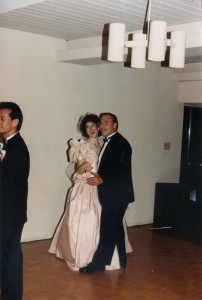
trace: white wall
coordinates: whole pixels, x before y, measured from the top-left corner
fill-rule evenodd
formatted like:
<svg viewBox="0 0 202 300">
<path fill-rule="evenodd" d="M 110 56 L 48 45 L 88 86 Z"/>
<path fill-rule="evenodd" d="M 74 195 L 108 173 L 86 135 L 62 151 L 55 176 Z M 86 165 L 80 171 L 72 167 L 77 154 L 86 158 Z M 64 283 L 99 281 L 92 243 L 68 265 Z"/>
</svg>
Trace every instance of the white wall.
<svg viewBox="0 0 202 300">
<path fill-rule="evenodd" d="M 110 111 L 118 115 L 120 124 L 119 131 L 127 137 L 133 148 L 133 173 L 136 202 L 130 206 L 127 212 L 127 221 L 130 226 L 140 224 L 152 223 L 153 219 L 154 195 L 156 182 L 178 182 L 181 146 L 183 104 L 177 103 L 177 86 L 171 69 L 161 68 L 158 63 L 147 63 L 146 70 L 133 70 L 129 68 L 124 68 L 122 64 L 107 64 L 96 66 L 81 66 L 55 62 L 55 51 L 66 46 L 64 41 L 32 34 L 0 28 L 0 78 L 1 100 L 17 102 L 22 108 L 25 117 L 22 132 L 21 132 L 29 147 L 31 158 L 31 169 L 29 183 L 28 215 L 29 220 L 25 227 L 22 240 L 30 240 L 47 238 L 51 237 L 63 210 L 67 190 L 71 185 L 65 173 L 67 166 L 66 154 L 67 142 L 71 137 L 79 137 L 76 128 L 76 123 L 81 114 L 88 112 L 99 113 L 105 111 Z M 163 142 L 171 142 L 171 150 L 163 150 Z"/>
<path fill-rule="evenodd" d="M 186 65 L 186 68 L 180 71 L 176 72 L 175 77 L 178 83 L 178 98 L 179 102 L 186 103 L 202 103 L 202 63 L 197 62 L 199 63 L 193 63 Z"/>
</svg>

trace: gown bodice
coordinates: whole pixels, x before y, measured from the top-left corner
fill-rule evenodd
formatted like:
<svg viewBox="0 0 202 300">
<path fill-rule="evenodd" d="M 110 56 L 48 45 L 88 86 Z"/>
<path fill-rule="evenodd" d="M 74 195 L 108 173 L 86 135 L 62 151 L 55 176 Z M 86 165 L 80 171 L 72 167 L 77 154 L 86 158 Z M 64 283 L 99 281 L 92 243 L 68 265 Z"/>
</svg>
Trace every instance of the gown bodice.
<svg viewBox="0 0 202 300">
<path fill-rule="evenodd" d="M 76 163 L 78 161 L 83 159 L 87 162 L 89 162 L 92 166 L 93 167 L 92 172 L 97 172 L 97 168 L 98 160 L 99 149 L 96 148 L 94 144 L 90 143 L 88 140 L 84 140 L 82 139 L 79 141 L 73 138 L 70 142 L 69 157 L 70 162 Z M 74 181 L 78 179 L 87 178 L 91 176 L 92 176 L 92 174 L 88 172 L 87 173 L 79 174 L 76 172 L 73 177 L 73 179 Z M 99 140 L 99 144 L 101 143 Z"/>
</svg>

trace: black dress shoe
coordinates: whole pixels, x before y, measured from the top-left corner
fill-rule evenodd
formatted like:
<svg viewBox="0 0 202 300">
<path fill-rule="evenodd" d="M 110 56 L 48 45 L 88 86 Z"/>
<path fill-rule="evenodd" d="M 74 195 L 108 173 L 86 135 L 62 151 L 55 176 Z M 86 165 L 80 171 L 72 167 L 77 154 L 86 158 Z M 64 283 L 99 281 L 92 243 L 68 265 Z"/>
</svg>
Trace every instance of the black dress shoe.
<svg viewBox="0 0 202 300">
<path fill-rule="evenodd" d="M 125 269 L 126 267 L 126 262 L 124 262 L 120 261 L 120 265 L 121 269 Z"/>
<path fill-rule="evenodd" d="M 125 269 L 127 264 L 127 260 L 126 256 L 126 255 L 119 258 L 120 262 L 120 265 L 121 269 Z"/>
<path fill-rule="evenodd" d="M 88 265 L 79 269 L 79 272 L 84 274 L 88 274 L 96 272 L 103 271 L 105 270 L 105 266 L 98 266 L 92 263 L 89 263 Z"/>
</svg>

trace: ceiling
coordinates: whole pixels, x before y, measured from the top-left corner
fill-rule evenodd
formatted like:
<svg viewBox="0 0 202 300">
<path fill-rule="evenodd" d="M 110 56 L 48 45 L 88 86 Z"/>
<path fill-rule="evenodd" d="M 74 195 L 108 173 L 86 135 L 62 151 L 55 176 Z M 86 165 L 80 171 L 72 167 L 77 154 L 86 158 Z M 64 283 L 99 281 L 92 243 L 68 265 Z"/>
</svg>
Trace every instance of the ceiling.
<svg viewBox="0 0 202 300">
<path fill-rule="evenodd" d="M 144 22 L 148 0 L 46 0 L 40 1 L 4 0 L 0 0 L 0 26 L 3 27 L 11 28 L 68 40 L 72 40 L 91 37 L 101 36 L 103 33 L 104 25 L 113 22 L 122 22 L 126 24 L 126 28 L 128 32 L 142 29 Z M 168 25 L 173 25 L 201 21 L 201 0 L 152 0 L 151 9 L 151 19 L 167 21 Z M 10 2 L 10 5 L 6 4 Z"/>
<path fill-rule="evenodd" d="M 74 40 L 105 35 L 106 34 L 107 24 L 114 22 L 120 22 L 125 23 L 127 32 L 142 30 L 145 22 L 145 17 L 147 9 L 148 0 L 28 0 L 0 0 L 0 27 L 3 27 L 20 30 L 67 40 Z M 201 21 L 201 0 L 152 0 L 151 5 L 151 19 L 159 20 L 163 20 L 167 22 L 168 26 Z M 194 56 L 201 56 L 201 46 L 194 49 Z"/>
</svg>

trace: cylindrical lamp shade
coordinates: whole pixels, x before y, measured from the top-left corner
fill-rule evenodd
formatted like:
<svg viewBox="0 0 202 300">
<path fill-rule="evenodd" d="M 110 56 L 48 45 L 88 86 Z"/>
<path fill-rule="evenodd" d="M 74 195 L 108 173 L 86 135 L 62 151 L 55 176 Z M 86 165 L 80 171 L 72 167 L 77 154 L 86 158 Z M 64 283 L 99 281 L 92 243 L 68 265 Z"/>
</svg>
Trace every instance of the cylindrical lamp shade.
<svg viewBox="0 0 202 300">
<path fill-rule="evenodd" d="M 108 48 L 108 52 L 107 59 L 110 61 L 120 62 L 124 60 L 124 50 L 125 32 L 125 24 L 119 23 L 111 23 L 109 26 L 109 33 Z"/>
<path fill-rule="evenodd" d="M 152 21 L 150 24 L 149 42 L 148 53 L 148 60 L 155 61 L 164 61 L 165 59 L 166 46 L 167 30 L 167 23 L 163 21 Z"/>
<path fill-rule="evenodd" d="M 144 46 L 144 42 L 142 46 L 137 44 L 138 45 L 132 48 L 131 63 L 131 67 L 136 68 L 145 68 L 146 54 L 146 43 Z M 137 41 L 138 42 L 142 41 L 146 41 L 146 34 L 140 33 L 136 33 L 134 34 L 133 35 L 133 41 Z M 139 44 L 141 44 L 140 42 Z"/>
<path fill-rule="evenodd" d="M 175 68 L 184 68 L 185 54 L 185 32 L 181 32 L 175 31 L 177 32 L 171 32 L 171 36 L 170 51 L 169 66 Z"/>
</svg>

